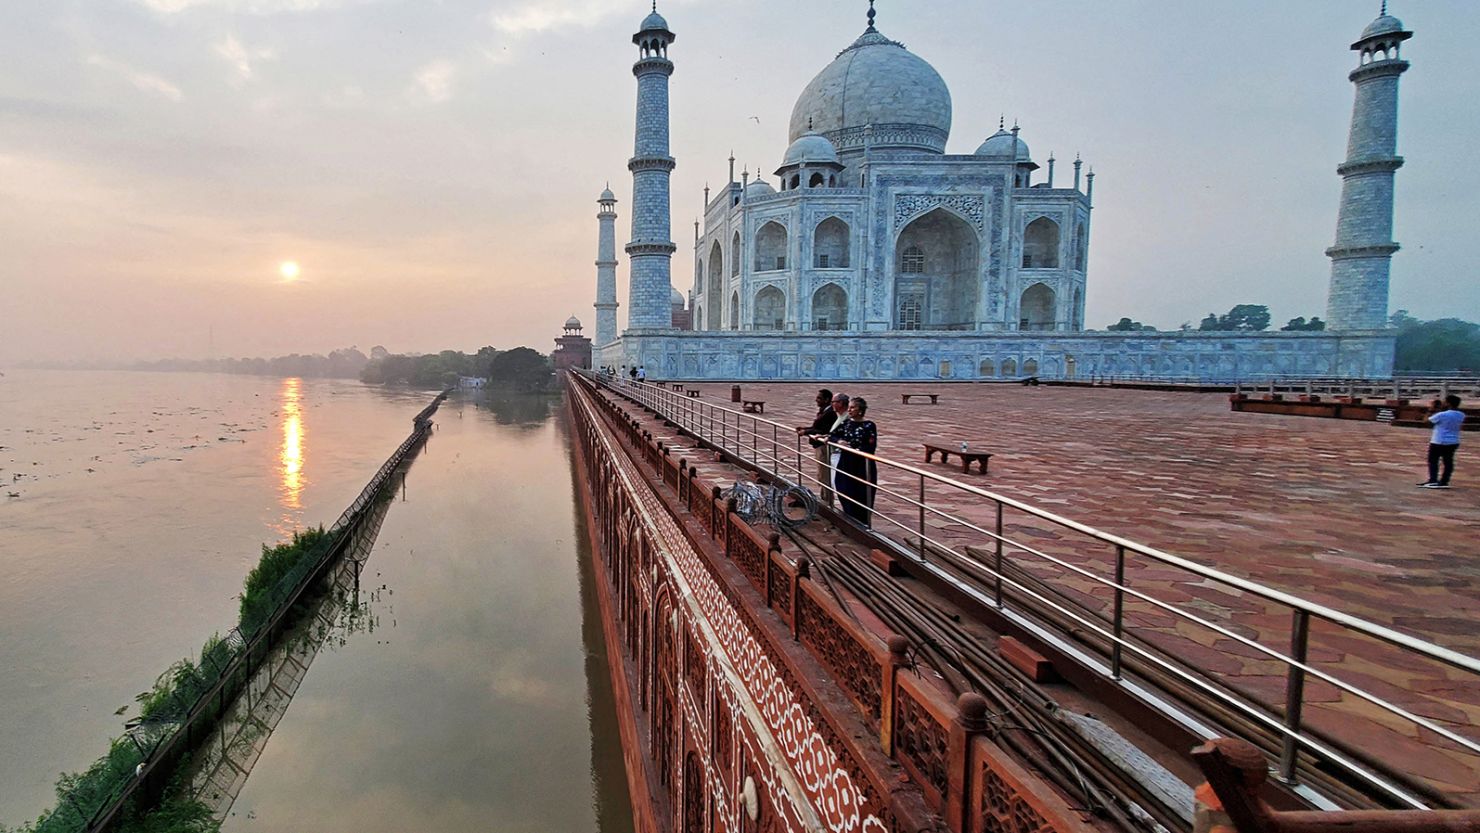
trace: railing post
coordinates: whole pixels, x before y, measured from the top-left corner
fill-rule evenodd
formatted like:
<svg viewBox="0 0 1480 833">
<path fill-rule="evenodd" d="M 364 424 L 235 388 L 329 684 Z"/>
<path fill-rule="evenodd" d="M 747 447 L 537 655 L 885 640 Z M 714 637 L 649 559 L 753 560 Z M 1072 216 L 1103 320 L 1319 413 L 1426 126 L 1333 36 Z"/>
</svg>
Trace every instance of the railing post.
<svg viewBox="0 0 1480 833">
<path fill-rule="evenodd" d="M 1113 612 L 1113 638 L 1111 646 L 1111 670 L 1112 678 L 1118 680 L 1122 678 L 1122 646 L 1125 574 L 1125 549 L 1123 545 L 1117 545 L 1116 550 L 1115 581 Z"/>
<path fill-rule="evenodd" d="M 983 696 L 974 692 L 964 692 L 956 700 L 957 713 L 948 730 L 947 795 L 943 796 L 946 824 L 952 831 L 968 831 L 967 819 L 971 817 L 971 796 L 972 770 L 975 765 L 972 752 L 976 736 L 988 730 L 988 704 Z"/>
<path fill-rule="evenodd" d="M 1003 563 L 1004 545 L 1003 541 L 1004 527 L 1003 519 L 1004 511 L 1002 503 L 999 499 L 996 503 L 996 521 L 995 562 L 994 567 L 995 577 L 994 598 L 996 607 L 1000 609 L 1003 605 Z"/>
<path fill-rule="evenodd" d="M 926 551 L 925 546 L 925 478 L 922 473 L 919 477 L 918 502 L 918 522 L 919 544 L 919 555 L 922 561 L 925 560 Z"/>
<path fill-rule="evenodd" d="M 908 660 L 909 640 L 901 634 L 895 634 L 888 637 L 887 644 L 889 652 L 882 669 L 880 715 L 880 742 L 885 755 L 892 757 L 893 751 L 893 716 L 895 700 L 894 696 L 898 670 L 906 665 Z"/>
<path fill-rule="evenodd" d="M 1288 667 L 1285 724 L 1288 731 L 1283 740 L 1280 767 L 1281 778 L 1290 783 L 1296 782 L 1296 768 L 1300 743 L 1298 737 L 1302 723 L 1303 690 L 1306 671 L 1301 666 L 1307 661 L 1309 636 L 1309 612 L 1298 609 L 1293 612 L 1291 639 L 1291 657 L 1295 662 Z"/>
</svg>

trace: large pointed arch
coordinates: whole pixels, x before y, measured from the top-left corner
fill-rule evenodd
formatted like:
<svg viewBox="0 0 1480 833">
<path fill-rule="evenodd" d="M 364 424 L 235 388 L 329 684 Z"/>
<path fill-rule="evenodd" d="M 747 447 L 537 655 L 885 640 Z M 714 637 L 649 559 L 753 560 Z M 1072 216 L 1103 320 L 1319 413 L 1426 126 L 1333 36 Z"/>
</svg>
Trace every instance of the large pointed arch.
<svg viewBox="0 0 1480 833">
<path fill-rule="evenodd" d="M 1031 285 L 1022 294 L 1019 307 L 1019 329 L 1038 331 L 1056 329 L 1056 292 L 1046 284 L 1039 282 Z"/>
<path fill-rule="evenodd" d="M 781 330 L 785 328 L 786 306 L 785 294 L 775 286 L 761 287 L 754 297 L 752 307 L 753 330 Z"/>
<path fill-rule="evenodd" d="M 813 252 L 813 268 L 850 268 L 850 228 L 848 224 L 836 216 L 829 216 L 817 225 L 814 231 Z"/>
<path fill-rule="evenodd" d="M 705 296 L 705 304 L 709 309 L 708 322 L 710 330 L 718 330 L 722 321 L 720 312 L 723 296 L 724 273 L 723 266 L 723 253 L 719 242 L 715 241 L 710 250 L 709 268 Z M 735 252 L 731 251 L 731 258 L 735 257 Z"/>
<path fill-rule="evenodd" d="M 814 292 L 811 301 L 812 327 L 816 330 L 846 330 L 848 326 L 848 301 L 847 292 L 835 283 L 827 283 Z"/>
<path fill-rule="evenodd" d="M 787 266 L 787 259 L 789 236 L 785 226 L 776 221 L 768 221 L 759 227 L 755 237 L 754 272 L 784 270 Z"/>
<path fill-rule="evenodd" d="M 1040 216 L 1028 224 L 1024 231 L 1022 247 L 1022 268 L 1059 268 L 1060 229 L 1058 223 L 1046 216 Z"/>
<path fill-rule="evenodd" d="M 894 329 L 967 330 L 975 329 L 976 311 L 980 295 L 979 238 L 971 224 L 946 208 L 938 207 L 915 218 L 902 229 L 895 242 L 895 254 L 892 266 L 895 292 Z"/>
</svg>

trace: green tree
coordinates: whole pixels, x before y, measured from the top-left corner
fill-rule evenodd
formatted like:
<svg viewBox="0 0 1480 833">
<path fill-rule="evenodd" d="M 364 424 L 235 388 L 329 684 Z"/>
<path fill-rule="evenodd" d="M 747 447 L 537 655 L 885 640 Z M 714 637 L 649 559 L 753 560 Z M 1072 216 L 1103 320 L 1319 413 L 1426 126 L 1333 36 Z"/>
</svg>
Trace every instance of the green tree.
<svg viewBox="0 0 1480 833">
<path fill-rule="evenodd" d="M 1144 329 L 1144 325 L 1140 322 L 1133 321 L 1127 317 L 1123 317 L 1116 323 L 1106 327 L 1107 331 L 1139 331 Z"/>
<path fill-rule="evenodd" d="M 1214 331 L 1222 329 L 1219 318 L 1216 314 L 1210 312 L 1200 323 L 1198 329 L 1202 331 Z"/>
<path fill-rule="evenodd" d="M 1281 328 L 1281 331 L 1323 331 L 1326 325 L 1324 321 L 1318 317 L 1313 316 L 1308 322 L 1302 315 L 1290 320 L 1285 326 Z"/>
<path fill-rule="evenodd" d="M 1480 367 L 1480 324 L 1451 318 L 1428 321 L 1419 321 L 1401 310 L 1391 318 L 1398 327 L 1394 369 L 1401 371 L 1428 371 L 1433 372 L 1463 370 L 1473 370 Z"/>
<path fill-rule="evenodd" d="M 1262 331 L 1268 328 L 1270 321 L 1269 307 L 1262 305 L 1240 304 L 1235 306 L 1225 315 L 1220 316 L 1210 313 L 1200 324 L 1199 329 L 1205 331 Z"/>
<path fill-rule="evenodd" d="M 490 368 L 490 380 L 509 384 L 525 389 L 533 389 L 543 387 L 547 382 L 552 371 L 550 363 L 547 357 L 528 347 L 517 347 L 511 350 L 499 353 L 493 357 Z"/>
</svg>

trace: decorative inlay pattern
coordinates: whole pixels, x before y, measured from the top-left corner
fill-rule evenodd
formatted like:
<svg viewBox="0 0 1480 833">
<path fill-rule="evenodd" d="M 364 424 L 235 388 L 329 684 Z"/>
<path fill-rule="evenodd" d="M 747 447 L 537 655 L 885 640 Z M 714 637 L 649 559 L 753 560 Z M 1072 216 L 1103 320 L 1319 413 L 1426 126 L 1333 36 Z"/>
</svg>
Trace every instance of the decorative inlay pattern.
<svg viewBox="0 0 1480 833">
<path fill-rule="evenodd" d="M 932 209 L 939 207 L 949 208 L 968 219 L 979 232 L 985 231 L 985 202 L 982 196 L 978 195 L 906 194 L 900 194 L 895 196 L 893 219 L 893 226 L 896 231 L 903 227 L 907 222 Z"/>
<path fill-rule="evenodd" d="M 947 793 L 947 766 L 948 752 L 946 731 L 925 708 L 914 700 L 902 685 L 895 688 L 894 713 L 894 740 L 896 753 L 909 761 L 921 776 L 943 796 Z"/>
</svg>

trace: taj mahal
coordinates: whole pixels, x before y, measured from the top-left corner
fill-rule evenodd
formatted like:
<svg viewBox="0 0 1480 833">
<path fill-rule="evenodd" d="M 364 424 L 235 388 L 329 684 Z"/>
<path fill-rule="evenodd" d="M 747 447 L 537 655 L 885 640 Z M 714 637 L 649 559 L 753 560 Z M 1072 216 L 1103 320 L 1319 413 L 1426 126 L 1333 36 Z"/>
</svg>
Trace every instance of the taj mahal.
<svg viewBox="0 0 1480 833">
<path fill-rule="evenodd" d="M 952 99 L 946 82 L 927 61 L 880 31 L 870 2 L 866 28 L 803 88 L 791 112 L 788 142 L 770 179 L 743 174 L 712 192 L 706 187 L 703 220 L 694 227 L 691 282 L 675 287 L 669 179 L 677 163 L 670 149 L 668 80 L 676 67 L 668 52 L 678 37 L 655 6 L 635 35 L 637 96 L 627 302 L 628 329 L 617 332 L 616 197 L 609 188 L 599 198 L 594 363 L 605 366 L 644 366 L 652 377 L 671 379 L 983 379 L 1133 375 L 1252 380 L 1271 376 L 1381 377 L 1392 373 L 1394 338 L 1386 326 L 1394 177 L 1398 78 L 1407 67 L 1398 50 L 1412 34 L 1384 10 L 1351 45 L 1359 63 L 1349 76 L 1356 90 L 1347 161 L 1337 169 L 1344 183 L 1330 278 L 1326 332 L 1097 332 L 1084 330 L 1085 289 L 1090 262 L 1094 175 L 1077 156 L 1064 173 L 1051 156 L 1039 164 L 1016 123 L 951 152 Z"/>
</svg>

